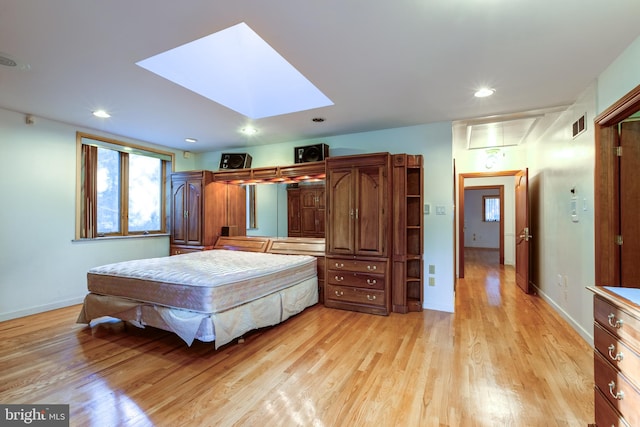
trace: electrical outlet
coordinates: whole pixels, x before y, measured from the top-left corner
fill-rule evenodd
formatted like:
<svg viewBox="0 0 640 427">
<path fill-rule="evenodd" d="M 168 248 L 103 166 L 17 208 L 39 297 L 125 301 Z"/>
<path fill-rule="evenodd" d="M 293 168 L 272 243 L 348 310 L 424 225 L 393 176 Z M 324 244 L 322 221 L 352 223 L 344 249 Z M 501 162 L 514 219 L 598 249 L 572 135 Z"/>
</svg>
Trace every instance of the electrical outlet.
<svg viewBox="0 0 640 427">
<path fill-rule="evenodd" d="M 429 277 L 428 281 L 428 285 L 431 286 L 435 286 L 435 277 Z"/>
<path fill-rule="evenodd" d="M 435 265 L 431 265 L 431 263 L 428 267 L 428 273 L 431 274 L 435 274 Z"/>
</svg>

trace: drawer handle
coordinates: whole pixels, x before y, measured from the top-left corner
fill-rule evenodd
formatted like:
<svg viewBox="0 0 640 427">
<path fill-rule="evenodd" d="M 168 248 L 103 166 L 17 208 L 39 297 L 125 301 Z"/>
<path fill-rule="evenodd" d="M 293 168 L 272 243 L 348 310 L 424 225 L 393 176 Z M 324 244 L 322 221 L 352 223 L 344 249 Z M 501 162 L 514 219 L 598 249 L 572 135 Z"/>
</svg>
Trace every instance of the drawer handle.
<svg viewBox="0 0 640 427">
<path fill-rule="evenodd" d="M 623 324 L 623 320 L 622 319 L 618 319 L 613 322 L 614 318 L 615 320 L 615 315 L 612 313 L 608 315 L 608 321 L 609 325 L 615 328 L 621 328 Z"/>
<path fill-rule="evenodd" d="M 608 353 L 610 358 L 615 361 L 619 361 L 623 360 L 623 354 L 624 353 L 620 352 L 615 355 L 614 356 L 612 352 L 616 349 L 615 348 L 614 344 L 611 344 L 608 348 Z"/>
<path fill-rule="evenodd" d="M 336 289 L 335 294 L 336 296 L 340 297 L 344 295 L 343 291 L 337 291 Z"/>
<path fill-rule="evenodd" d="M 616 385 L 617 384 L 613 381 L 612 381 L 608 384 L 609 388 L 609 394 L 617 400 L 623 400 L 624 398 L 624 393 L 623 391 L 619 391 L 615 393 L 614 394 L 613 389 Z"/>
<path fill-rule="evenodd" d="M 335 279 L 337 281 L 343 281 L 344 279 L 344 277 L 342 276 L 337 276 L 336 274 Z"/>
<path fill-rule="evenodd" d="M 377 270 L 377 266 L 376 265 L 370 266 L 372 265 L 367 265 L 367 270 L 371 271 L 375 271 Z"/>
<path fill-rule="evenodd" d="M 374 301 L 376 300 L 376 296 L 375 295 L 371 296 L 372 295 L 367 295 L 367 299 L 370 301 Z"/>
<path fill-rule="evenodd" d="M 335 266 L 337 268 L 343 268 L 344 266 L 344 264 L 342 263 L 337 263 L 336 261 Z"/>
<path fill-rule="evenodd" d="M 373 285 L 377 284 L 377 280 L 375 279 L 371 280 L 373 279 L 367 279 L 367 284 L 369 285 Z"/>
</svg>

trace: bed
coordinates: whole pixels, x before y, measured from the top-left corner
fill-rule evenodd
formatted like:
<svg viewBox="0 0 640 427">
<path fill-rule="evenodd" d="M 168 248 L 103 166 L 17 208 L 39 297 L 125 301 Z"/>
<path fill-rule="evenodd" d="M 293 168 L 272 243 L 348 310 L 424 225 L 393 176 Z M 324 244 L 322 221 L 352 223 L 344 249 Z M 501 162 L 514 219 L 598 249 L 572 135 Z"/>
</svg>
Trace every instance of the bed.
<svg viewBox="0 0 640 427">
<path fill-rule="evenodd" d="M 273 245 L 273 240 L 266 238 L 236 237 L 220 237 L 213 250 L 201 251 L 166 257 L 127 261 L 91 268 L 87 274 L 88 293 L 85 297 L 77 322 L 92 326 L 106 319 L 119 319 L 140 327 L 151 326 L 176 333 L 190 346 L 196 340 L 215 343 L 216 349 L 252 330 L 280 323 L 318 302 L 318 281 L 316 256 L 308 255 L 273 253 L 268 251 Z"/>
</svg>

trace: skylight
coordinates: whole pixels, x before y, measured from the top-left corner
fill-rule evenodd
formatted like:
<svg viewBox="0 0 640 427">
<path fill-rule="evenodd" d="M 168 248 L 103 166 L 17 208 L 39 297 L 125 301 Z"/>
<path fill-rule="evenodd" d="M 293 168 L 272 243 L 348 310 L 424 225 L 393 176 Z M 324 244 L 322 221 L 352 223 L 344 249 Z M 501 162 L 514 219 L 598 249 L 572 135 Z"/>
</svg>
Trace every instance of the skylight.
<svg viewBox="0 0 640 427">
<path fill-rule="evenodd" d="M 226 29 L 143 60 L 136 63 L 141 67 L 252 119 L 257 119 L 333 105 L 332 101 L 328 98 L 244 22 Z"/>
</svg>

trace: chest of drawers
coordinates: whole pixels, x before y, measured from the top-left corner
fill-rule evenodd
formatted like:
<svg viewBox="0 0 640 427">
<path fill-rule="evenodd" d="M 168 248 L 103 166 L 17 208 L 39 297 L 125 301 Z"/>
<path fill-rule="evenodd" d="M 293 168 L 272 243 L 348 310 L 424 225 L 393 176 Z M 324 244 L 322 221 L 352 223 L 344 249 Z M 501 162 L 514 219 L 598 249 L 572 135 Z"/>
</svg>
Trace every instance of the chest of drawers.
<svg viewBox="0 0 640 427">
<path fill-rule="evenodd" d="M 637 303 L 640 299 L 640 289 L 599 287 L 590 289 L 595 293 L 594 300 L 594 379 L 595 385 L 594 396 L 596 426 L 633 426 L 640 425 L 640 308 Z"/>
<path fill-rule="evenodd" d="M 327 256 L 326 261 L 326 271 L 325 306 L 345 309 L 375 314 L 387 315 L 390 311 L 390 290 L 389 263 L 388 259 L 373 258 L 369 259 Z"/>
</svg>

